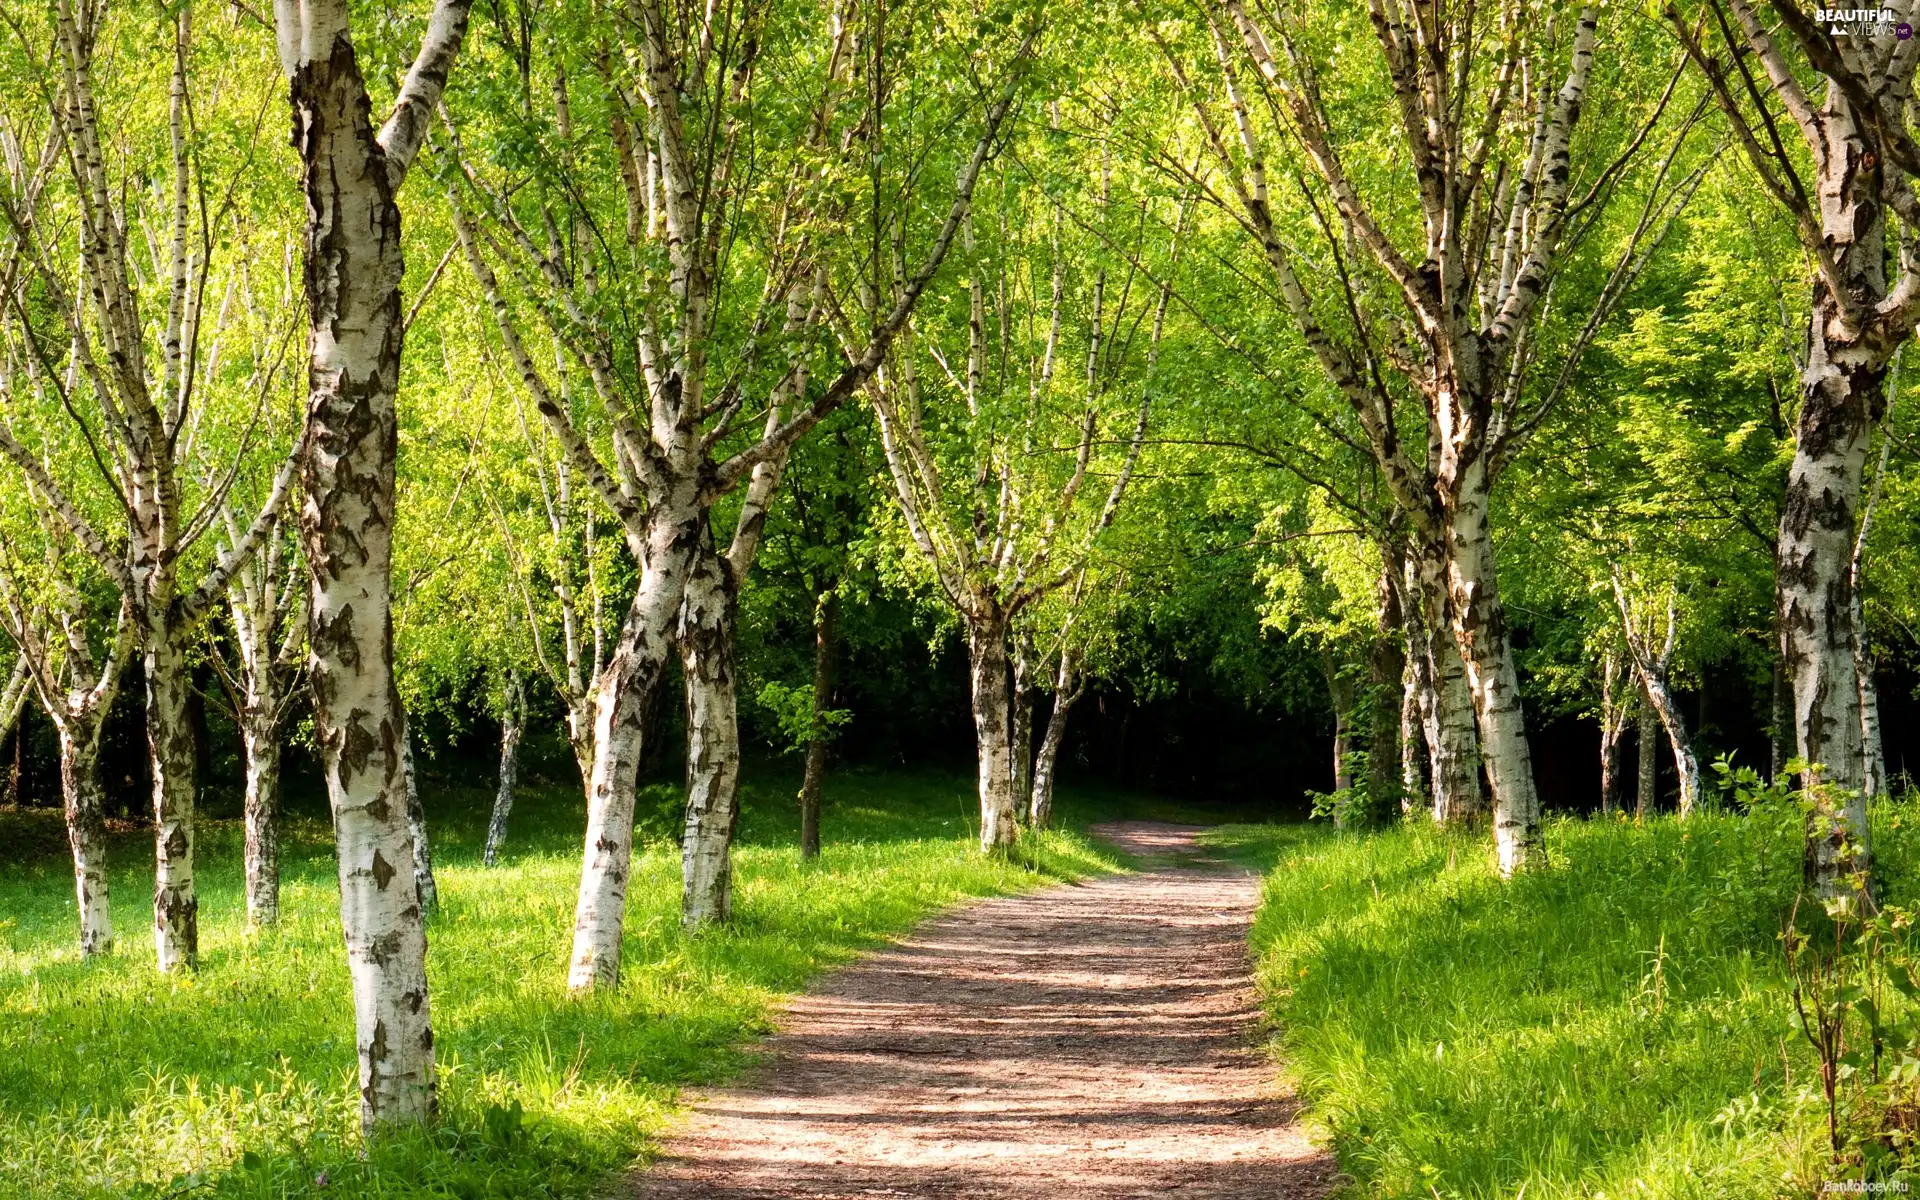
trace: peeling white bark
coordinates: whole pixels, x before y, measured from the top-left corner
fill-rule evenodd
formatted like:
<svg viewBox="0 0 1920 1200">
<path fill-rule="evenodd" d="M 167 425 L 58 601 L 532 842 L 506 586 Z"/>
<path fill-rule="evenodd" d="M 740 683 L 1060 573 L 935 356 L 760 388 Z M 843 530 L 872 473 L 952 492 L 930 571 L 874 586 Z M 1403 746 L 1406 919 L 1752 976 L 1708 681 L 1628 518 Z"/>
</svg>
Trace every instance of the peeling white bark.
<svg viewBox="0 0 1920 1200">
<path fill-rule="evenodd" d="M 404 769 L 406 722 L 393 679 L 391 583 L 397 425 L 394 406 L 404 331 L 399 289 L 404 273 L 397 192 L 449 70 L 464 38 L 469 0 L 438 0 L 425 42 L 398 97 L 392 138 L 372 130 L 368 93 L 352 40 L 345 0 L 274 0 L 281 64 L 290 84 L 294 146 L 301 159 L 307 211 L 305 283 L 309 317 L 308 440 L 302 458 L 302 532 L 309 572 L 309 660 L 317 734 L 334 825 L 343 924 L 353 990 L 363 1132 L 370 1136 L 383 1126 L 431 1120 L 437 1107 L 424 919 L 414 873 Z"/>
<path fill-rule="evenodd" d="M 731 839 L 738 806 L 739 751 L 732 629 L 735 596 L 727 562 L 707 544 L 696 559 L 687 584 L 678 638 L 687 688 L 688 759 L 683 858 L 682 925 L 690 929 L 726 922 L 731 916 Z"/>
</svg>

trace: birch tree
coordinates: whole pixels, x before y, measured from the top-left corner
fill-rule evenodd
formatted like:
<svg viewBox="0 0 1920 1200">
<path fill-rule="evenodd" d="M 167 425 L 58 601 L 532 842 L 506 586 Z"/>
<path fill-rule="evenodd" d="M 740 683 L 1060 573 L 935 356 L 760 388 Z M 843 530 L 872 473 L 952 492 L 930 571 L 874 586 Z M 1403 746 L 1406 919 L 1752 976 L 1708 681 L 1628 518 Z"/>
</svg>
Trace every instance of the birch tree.
<svg viewBox="0 0 1920 1200">
<path fill-rule="evenodd" d="M 1106 256 L 1093 250 L 1089 267 L 1070 271 L 1068 234 L 1051 206 L 1003 179 L 996 209 L 988 209 L 989 245 L 975 213 L 966 225 L 965 280 L 947 301 L 944 321 L 930 315 L 898 340 L 893 358 L 868 386 L 907 539 L 962 622 L 968 650 L 982 849 L 1002 852 L 1014 844 L 1028 796 L 1017 798 L 1010 643 L 1020 613 L 1077 577 L 1122 503 L 1141 452 L 1156 390 L 1155 366 L 1167 321 L 1171 287 L 1150 285 L 1132 265 L 1111 270 Z M 1173 229 L 1165 261 L 1177 260 L 1186 204 L 1176 200 L 1177 211 L 1134 227 Z M 1110 161 L 1101 152 L 1096 221 L 1113 221 Z M 908 282 L 903 253 L 895 249 L 892 291 L 869 305 L 897 304 Z M 1085 117 L 1089 128 L 1098 125 L 1097 109 Z"/>
<path fill-rule="evenodd" d="M 290 514 L 277 516 L 256 554 L 230 579 L 227 598 L 235 660 L 231 668 L 217 650 L 207 656 L 221 681 L 240 732 L 244 783 L 244 884 L 248 927 L 257 928 L 278 924 L 280 876 L 278 819 L 282 789 L 282 746 L 288 714 L 299 695 L 297 683 L 305 650 L 305 575 L 292 529 L 295 520 Z M 241 544 L 244 537 L 230 505 L 224 516 L 228 546 Z"/>
<path fill-rule="evenodd" d="M 195 768 L 188 671 L 196 627 L 223 598 L 229 582 L 271 530 L 292 480 L 292 458 L 285 462 L 240 536 L 208 562 L 195 552 L 226 501 L 234 476 L 255 445 L 247 417 L 229 440 L 207 413 L 227 357 L 252 363 L 241 391 L 257 418 L 279 376 L 278 330 L 242 329 L 235 294 L 253 287 L 235 235 L 245 223 L 235 204 L 236 178 L 221 184 L 191 144 L 199 132 L 190 99 L 195 75 L 193 11 L 169 12 L 163 29 L 169 60 L 163 167 L 149 192 L 133 141 L 139 105 L 106 79 L 114 104 L 101 103 L 95 52 L 123 34 L 105 10 L 58 1 L 51 6 L 52 57 L 45 64 L 49 110 L 36 157 L 19 156 L 5 214 L 15 263 L 8 329 L 33 390 L 55 400 L 84 446 L 92 480 L 49 472 L 14 422 L 0 420 L 0 450 L 45 505 L 45 518 L 62 523 L 124 597 L 144 657 L 155 838 L 154 945 L 160 970 L 192 969 L 197 961 L 198 903 L 194 884 Z M 27 320 L 23 289 L 31 282 L 57 317 L 57 334 Z M 82 486 L 111 496 L 108 521 L 83 511 Z M 209 455 L 208 484 L 194 488 L 192 462 Z M 29 129 L 6 131 L 15 148 L 37 144 Z M 222 303 L 210 314 L 204 302 L 214 288 Z M 63 186 L 50 186 L 49 171 L 58 163 Z"/>
<path fill-rule="evenodd" d="M 1190 102 L 1214 177 L 1186 172 L 1257 244 L 1283 306 L 1356 421 L 1407 528 L 1408 557 L 1426 629 L 1451 631 L 1466 670 L 1493 800 L 1495 843 L 1503 872 L 1518 870 L 1538 847 L 1539 813 L 1514 659 L 1495 570 L 1489 502 L 1497 477 L 1563 399 L 1574 367 L 1699 179 L 1671 169 L 1680 141 L 1657 164 L 1622 252 L 1585 305 L 1586 318 L 1561 336 L 1558 363 L 1541 361 L 1543 299 L 1615 196 L 1624 170 L 1648 141 L 1678 83 L 1676 74 L 1642 121 L 1623 130 L 1623 150 L 1589 167 L 1573 141 L 1588 99 L 1600 15 L 1593 5 L 1554 19 L 1530 4 L 1444 8 L 1386 0 L 1369 5 L 1369 72 L 1384 71 L 1391 137 L 1406 151 L 1405 168 L 1372 171 L 1362 133 L 1336 114 L 1315 49 L 1324 43 L 1292 9 L 1273 21 L 1232 0 L 1206 12 L 1192 52 L 1153 29 L 1174 85 Z M 1304 216 L 1320 242 L 1315 272 L 1302 271 L 1289 219 L 1269 181 L 1268 163 L 1280 139 L 1294 141 L 1316 178 L 1302 193 Z M 1401 427 L 1409 391 L 1424 419 L 1419 433 Z M 1218 86 L 1199 87 L 1202 69 Z"/>
<path fill-rule="evenodd" d="M 1773 4 L 1770 23 L 1746 0 L 1710 0 L 1701 6 L 1665 6 L 1667 20 L 1704 76 L 1763 187 L 1793 222 L 1812 269 L 1813 295 L 1801 372 L 1794 454 L 1778 533 L 1777 600 L 1798 757 L 1815 768 L 1803 779 L 1816 805 L 1808 820 L 1808 880 L 1822 896 L 1838 896 L 1869 876 L 1872 859 L 1865 805 L 1866 777 L 1851 560 L 1872 426 L 1885 411 L 1888 368 L 1920 316 L 1920 201 L 1914 189 L 1920 158 L 1908 116 L 1920 43 L 1897 37 L 1894 21 L 1831 27 L 1794 3 Z M 1890 9 L 1903 22 L 1920 16 L 1909 2 Z M 1822 92 L 1817 97 L 1803 80 L 1809 67 Z"/>
<path fill-rule="evenodd" d="M 875 48 L 887 44 L 883 10 L 833 9 L 824 27 L 775 21 L 770 6 L 751 4 L 684 23 L 657 4 L 637 3 L 589 65 L 556 49 L 550 61 L 552 154 L 535 187 L 485 176 L 448 131 L 461 179 L 453 207 L 466 257 L 519 381 L 580 480 L 615 520 L 640 575 L 596 696 L 588 825 L 569 981 L 575 990 L 616 983 L 632 836 L 635 775 L 647 708 L 676 649 L 689 687 L 689 779 L 682 910 L 689 925 L 726 919 L 730 902 L 729 854 L 738 766 L 731 632 L 740 579 L 755 553 L 763 512 L 792 444 L 865 383 L 939 268 L 1010 110 L 1036 34 L 1025 33 L 1005 79 L 983 98 L 970 89 L 955 116 L 985 110 L 971 154 L 960 157 L 947 218 L 921 251 L 901 296 L 810 383 L 843 265 L 864 243 L 839 237 L 849 222 L 879 230 L 895 218 L 894 179 L 874 181 L 868 211 L 856 213 L 841 186 L 859 155 L 884 167 L 887 97 L 909 77 Z M 743 484 L 746 499 L 724 552 L 709 519 L 715 502 Z M 577 377 L 595 405 L 597 428 L 560 403 L 560 378 Z M 534 328 L 564 348 L 554 369 L 533 356 Z M 635 320 L 617 322 L 600 296 L 623 296 Z M 753 255 L 724 255 L 742 235 L 758 238 Z M 774 125 L 795 132 L 779 155 L 767 136 Z M 625 227 L 623 247 L 592 231 Z M 508 265 L 516 292 L 503 287 L 495 263 Z M 615 184 L 612 213 L 593 206 Z"/>
<path fill-rule="evenodd" d="M 403 757 L 406 724 L 394 682 L 390 599 L 397 429 L 395 404 L 404 334 L 400 301 L 404 262 L 397 194 L 412 166 L 466 33 L 469 0 L 436 0 L 422 42 L 385 122 L 377 131 L 345 4 L 339 0 L 274 0 L 279 63 L 287 80 L 307 210 L 305 278 L 308 322 L 308 439 L 301 457 L 303 546 L 309 570 L 308 639 L 315 722 L 335 832 L 343 925 L 353 985 L 363 1132 L 431 1119 L 437 1108 L 421 897 L 407 865 L 416 854 L 407 821 Z"/>
<path fill-rule="evenodd" d="M 1684 818 L 1691 815 L 1701 799 L 1700 766 L 1669 681 L 1680 626 L 1678 585 L 1669 584 L 1665 592 L 1663 617 L 1657 614 L 1658 605 L 1648 606 L 1637 594 L 1616 563 L 1611 570 L 1611 585 L 1620 621 L 1623 639 L 1637 676 L 1648 711 L 1656 715 L 1670 742 L 1679 782 L 1678 812 Z M 1643 717 L 1640 736 L 1650 739 L 1651 727 Z M 1648 758 L 1648 749 L 1642 748 L 1643 763 Z"/>
<path fill-rule="evenodd" d="M 24 676 L 57 734 L 65 824 L 73 865 L 81 955 L 87 959 L 107 953 L 113 947 L 101 757 L 103 728 L 130 659 L 138 648 L 137 631 L 129 603 L 117 595 L 116 615 L 106 623 L 90 612 L 83 590 L 65 570 L 80 558 L 56 525 L 40 562 L 23 559 L 21 551 L 31 544 L 30 524 L 41 517 L 38 508 L 8 505 L 9 545 L 0 551 L 0 625 L 17 649 Z M 8 700 L 16 715 L 25 691 L 9 685 Z"/>
</svg>

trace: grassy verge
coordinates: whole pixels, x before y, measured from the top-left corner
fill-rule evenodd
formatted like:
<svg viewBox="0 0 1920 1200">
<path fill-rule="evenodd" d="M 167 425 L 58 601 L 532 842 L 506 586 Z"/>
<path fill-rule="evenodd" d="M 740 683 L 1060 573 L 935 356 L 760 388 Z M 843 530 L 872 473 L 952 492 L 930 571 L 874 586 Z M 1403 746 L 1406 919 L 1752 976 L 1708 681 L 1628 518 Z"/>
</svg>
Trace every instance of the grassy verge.
<svg viewBox="0 0 1920 1200">
<path fill-rule="evenodd" d="M 1760 816 L 1704 815 L 1686 824 L 1562 821 L 1548 826 L 1548 865 L 1505 884 L 1493 873 L 1485 842 L 1412 827 L 1358 837 L 1307 827 L 1241 826 L 1216 831 L 1212 840 L 1228 854 L 1273 867 L 1253 934 L 1259 976 L 1287 1067 L 1362 1195 L 1443 1200 L 1666 1197 L 1739 1199 L 1808 1193 L 1822 1180 L 1814 1055 L 1789 1022 L 1792 1009 L 1779 937 L 1799 881 L 1800 848 L 1793 824 Z M 1901 804 L 1876 812 L 1876 845 L 1886 898 L 1910 905 L 1920 889 L 1920 847 L 1913 808 Z"/>
<path fill-rule="evenodd" d="M 827 847 L 815 864 L 798 861 L 787 786 L 747 791 L 737 855 L 735 927 L 690 939 L 677 929 L 678 854 L 663 836 L 675 798 L 658 788 L 643 796 L 642 829 L 657 836 L 636 861 L 627 914 L 623 986 L 613 995 L 570 1001 L 562 985 L 579 857 L 580 801 L 576 789 L 543 786 L 522 792 L 504 864 L 488 870 L 477 861 L 490 795 L 482 788 L 429 787 L 442 907 L 429 929 L 429 970 L 442 1073 L 443 1121 L 432 1132 L 392 1139 L 363 1159 L 358 1139 L 351 1014 L 328 826 L 314 810 L 287 820 L 282 927 L 250 938 L 244 931 L 237 828 L 230 821 L 203 824 L 198 850 L 202 968 L 195 978 L 162 978 L 150 966 L 150 844 L 135 833 L 116 839 L 112 883 L 118 950 L 103 964 L 77 961 L 71 883 L 56 813 L 0 813 L 0 1197 L 306 1197 L 324 1172 L 329 1196 L 512 1198 L 579 1196 L 642 1151 L 671 1113 L 677 1087 L 723 1080 L 742 1066 L 781 1000 L 815 974 L 951 902 L 1113 868 L 1115 861 L 1072 832 L 1030 838 L 1018 863 L 988 860 L 970 848 L 971 783 L 955 778 L 891 775 L 836 778 L 826 790 Z"/>
</svg>

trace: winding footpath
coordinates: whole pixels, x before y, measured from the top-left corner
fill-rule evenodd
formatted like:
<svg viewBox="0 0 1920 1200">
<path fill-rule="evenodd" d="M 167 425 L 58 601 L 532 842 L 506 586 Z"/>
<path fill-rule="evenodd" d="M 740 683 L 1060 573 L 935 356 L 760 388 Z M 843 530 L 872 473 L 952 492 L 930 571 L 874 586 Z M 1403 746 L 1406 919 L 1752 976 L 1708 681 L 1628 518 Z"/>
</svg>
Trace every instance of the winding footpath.
<svg viewBox="0 0 1920 1200">
<path fill-rule="evenodd" d="M 1192 827 L 1127 821 L 1095 828 L 1097 835 L 1149 861 L 1148 870 L 968 905 L 922 926 L 905 940 L 826 977 L 790 1005 L 764 1062 L 737 1087 L 705 1093 L 649 1170 L 630 1176 L 617 1194 L 646 1200 L 912 1197 L 1011 1200 L 1098 1200 L 1153 1196 L 1314 1200 L 1330 1190 L 1336 1167 L 1306 1136 L 1261 1047 L 1245 937 L 1258 892 L 1258 877 L 1204 858 Z"/>
</svg>

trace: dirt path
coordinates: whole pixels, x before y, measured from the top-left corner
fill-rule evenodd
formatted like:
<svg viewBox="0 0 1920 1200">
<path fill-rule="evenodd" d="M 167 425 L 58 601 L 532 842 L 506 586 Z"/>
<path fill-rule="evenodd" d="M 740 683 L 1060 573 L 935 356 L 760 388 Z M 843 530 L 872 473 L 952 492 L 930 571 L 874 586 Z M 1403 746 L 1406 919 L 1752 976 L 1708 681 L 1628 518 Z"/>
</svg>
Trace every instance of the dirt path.
<svg viewBox="0 0 1920 1200">
<path fill-rule="evenodd" d="M 909 939 L 831 975 L 792 1004 L 765 1062 L 738 1088 L 707 1093 L 650 1170 L 629 1179 L 619 1194 L 651 1200 L 904 1196 L 1055 1200 L 1156 1196 L 1289 1199 L 1324 1196 L 1335 1170 L 1330 1158 L 1313 1147 L 1274 1086 L 1272 1067 L 1256 1042 L 1257 1011 L 1244 941 L 1258 879 L 1204 860 L 1194 846 L 1194 827 L 1128 822 L 1095 829 L 1130 853 L 1154 855 L 1157 869 L 968 906 L 919 928 Z"/>
</svg>

